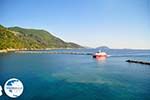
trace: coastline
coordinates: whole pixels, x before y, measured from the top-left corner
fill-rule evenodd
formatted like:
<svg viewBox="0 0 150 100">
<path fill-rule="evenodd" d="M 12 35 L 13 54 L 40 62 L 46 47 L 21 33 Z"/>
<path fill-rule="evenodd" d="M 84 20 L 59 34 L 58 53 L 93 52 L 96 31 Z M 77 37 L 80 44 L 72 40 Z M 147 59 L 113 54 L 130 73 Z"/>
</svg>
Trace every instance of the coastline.
<svg viewBox="0 0 150 100">
<path fill-rule="evenodd" d="M 82 48 L 47 48 L 37 49 L 33 48 L 29 49 L 25 48 L 19 49 L 11 49 L 7 48 L 9 49 L 4 49 L 0 50 L 0 53 L 5 53 L 19 51 L 36 51 L 49 50 L 54 50 L 67 49 L 65 50 L 70 49 L 84 49 Z"/>
</svg>

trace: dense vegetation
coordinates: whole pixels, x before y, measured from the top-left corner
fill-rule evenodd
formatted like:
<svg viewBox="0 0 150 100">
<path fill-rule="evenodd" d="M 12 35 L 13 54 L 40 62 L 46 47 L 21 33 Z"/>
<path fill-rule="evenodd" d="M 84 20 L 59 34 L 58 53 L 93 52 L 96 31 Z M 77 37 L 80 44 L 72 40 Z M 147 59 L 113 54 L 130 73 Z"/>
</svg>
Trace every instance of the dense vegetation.
<svg viewBox="0 0 150 100">
<path fill-rule="evenodd" d="M 26 29 L 18 27 L 14 27 L 6 28 L 1 25 L 0 26 L 0 47 L 1 51 L 3 49 L 20 49 L 24 48 L 31 49 L 37 49 L 54 48 L 81 48 L 81 46 L 74 43 L 69 43 L 65 42 L 62 40 L 54 36 L 48 32 L 44 30 L 32 29 Z"/>
</svg>

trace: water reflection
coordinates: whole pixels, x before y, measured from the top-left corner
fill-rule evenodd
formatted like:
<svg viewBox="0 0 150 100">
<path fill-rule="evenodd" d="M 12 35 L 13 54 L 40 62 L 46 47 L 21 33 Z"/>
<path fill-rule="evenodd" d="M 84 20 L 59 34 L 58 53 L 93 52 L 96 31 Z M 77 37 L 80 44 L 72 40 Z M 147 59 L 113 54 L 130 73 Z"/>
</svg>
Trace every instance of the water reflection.
<svg viewBox="0 0 150 100">
<path fill-rule="evenodd" d="M 96 60 L 99 61 L 105 61 L 106 59 L 106 57 L 96 57 Z"/>
<path fill-rule="evenodd" d="M 105 57 L 97 57 L 95 58 L 96 62 L 100 64 L 105 63 L 107 58 Z"/>
</svg>

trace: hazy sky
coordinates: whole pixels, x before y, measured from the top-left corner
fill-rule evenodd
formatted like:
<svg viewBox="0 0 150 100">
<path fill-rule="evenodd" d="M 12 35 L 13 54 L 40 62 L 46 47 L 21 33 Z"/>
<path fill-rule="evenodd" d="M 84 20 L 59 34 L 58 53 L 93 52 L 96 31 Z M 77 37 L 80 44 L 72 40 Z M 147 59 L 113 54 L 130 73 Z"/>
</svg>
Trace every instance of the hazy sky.
<svg viewBox="0 0 150 100">
<path fill-rule="evenodd" d="M 66 41 L 71 41 L 85 46 L 94 47 L 105 45 L 114 48 L 142 48 L 150 49 L 150 0 L 0 0 L 0 24 L 8 27 L 11 26 L 19 26 L 27 28 L 41 28 L 53 33 L 54 35 L 59 37 Z"/>
</svg>

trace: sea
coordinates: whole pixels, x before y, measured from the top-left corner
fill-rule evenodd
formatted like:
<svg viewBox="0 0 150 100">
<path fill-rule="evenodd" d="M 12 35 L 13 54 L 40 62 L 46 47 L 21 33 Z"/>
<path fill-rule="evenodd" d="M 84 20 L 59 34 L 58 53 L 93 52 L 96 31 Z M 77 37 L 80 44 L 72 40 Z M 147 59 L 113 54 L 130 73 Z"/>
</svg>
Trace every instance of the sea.
<svg viewBox="0 0 150 100">
<path fill-rule="evenodd" d="M 13 52 L 7 53 L 0 53 L 0 85 L 3 87 L 5 83 L 8 79 L 15 78 L 19 79 L 23 84 L 24 88 L 22 95 L 14 99 L 13 100 L 150 100 L 150 65 L 146 65 L 125 62 L 129 59 L 131 60 L 150 61 L 150 50 L 131 50 L 125 49 L 123 50 L 107 50 L 104 52 L 108 53 L 109 57 L 105 59 L 95 59 L 90 55 L 83 55 L 63 54 L 31 53 L 17 53 Z M 88 52 L 93 53 L 97 51 L 96 49 L 76 49 L 66 50 L 60 49 L 58 50 L 47 50 L 50 52 Z M 12 100 L 9 96 L 7 96 L 4 89 L 2 89 L 3 94 L 4 95 L 0 96 L 0 100 Z"/>
</svg>

